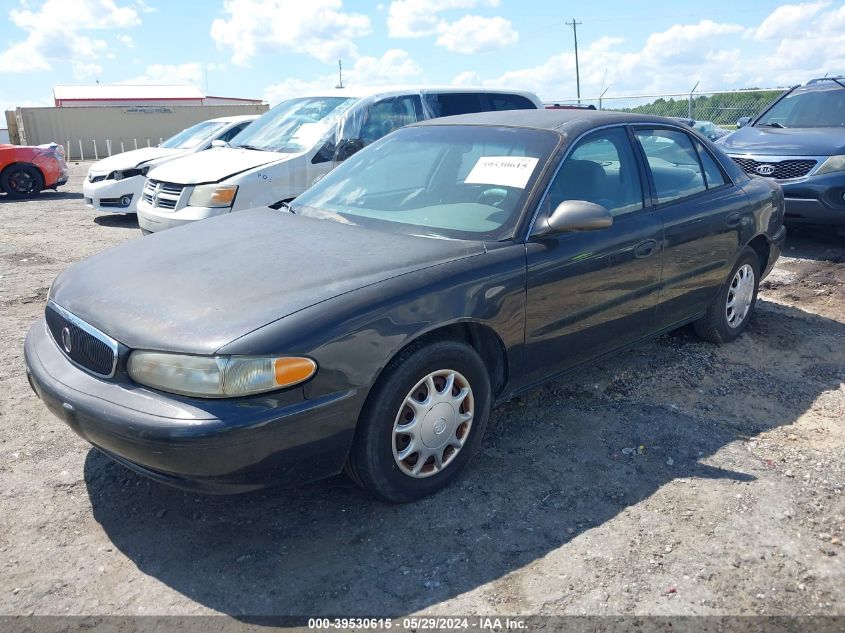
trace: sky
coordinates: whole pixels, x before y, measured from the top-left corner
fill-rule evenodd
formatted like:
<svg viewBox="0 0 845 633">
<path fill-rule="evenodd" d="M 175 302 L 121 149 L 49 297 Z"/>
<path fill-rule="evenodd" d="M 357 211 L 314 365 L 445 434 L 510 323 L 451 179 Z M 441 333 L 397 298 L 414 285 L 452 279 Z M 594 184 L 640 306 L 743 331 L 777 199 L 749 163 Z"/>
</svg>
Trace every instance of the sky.
<svg viewBox="0 0 845 633">
<path fill-rule="evenodd" d="M 484 85 L 531 90 L 545 100 L 573 99 L 576 95 L 573 30 L 566 22 L 576 19 L 582 98 L 596 97 L 606 88 L 608 96 L 688 92 L 697 81 L 699 92 L 752 87 L 784 87 L 814 77 L 845 72 L 845 3 L 825 0 L 792 4 L 762 0 L 711 0 L 706 3 L 680 3 L 674 0 L 578 2 L 535 0 L 397 0 L 377 2 L 358 0 L 0 0 L 0 109 L 52 105 L 52 87 L 59 84 L 100 83 L 194 84 L 212 95 L 263 99 L 272 104 L 307 91 L 335 86 L 338 60 L 342 60 L 344 84 Z"/>
</svg>

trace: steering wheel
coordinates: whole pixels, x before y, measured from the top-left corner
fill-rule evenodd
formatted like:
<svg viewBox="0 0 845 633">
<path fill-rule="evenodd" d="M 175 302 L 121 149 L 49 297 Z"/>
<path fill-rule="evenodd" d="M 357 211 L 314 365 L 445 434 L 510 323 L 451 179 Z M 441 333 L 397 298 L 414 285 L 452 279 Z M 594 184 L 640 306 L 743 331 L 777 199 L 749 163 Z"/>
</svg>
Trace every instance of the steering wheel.
<svg viewBox="0 0 845 633">
<path fill-rule="evenodd" d="M 498 187 L 488 188 L 482 191 L 476 198 L 476 203 L 499 208 L 508 196 L 508 192 L 505 188 Z"/>
</svg>

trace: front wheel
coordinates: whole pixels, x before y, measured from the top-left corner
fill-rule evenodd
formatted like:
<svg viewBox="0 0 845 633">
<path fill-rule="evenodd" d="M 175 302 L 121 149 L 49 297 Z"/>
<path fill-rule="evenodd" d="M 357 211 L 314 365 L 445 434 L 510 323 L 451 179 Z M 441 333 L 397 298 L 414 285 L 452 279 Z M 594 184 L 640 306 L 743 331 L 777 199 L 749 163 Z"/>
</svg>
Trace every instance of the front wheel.
<svg viewBox="0 0 845 633">
<path fill-rule="evenodd" d="M 703 339 L 718 344 L 734 341 L 747 327 L 757 299 L 760 263 L 756 252 L 747 246 L 743 251 L 714 302 L 710 305 L 705 316 L 693 323 L 695 332 Z"/>
<path fill-rule="evenodd" d="M 30 165 L 13 165 L 5 170 L 0 178 L 0 188 L 11 197 L 19 198 L 24 197 L 29 197 L 38 195 L 44 187 L 44 181 L 43 177 L 38 169 Z"/>
<path fill-rule="evenodd" d="M 472 347 L 458 341 L 438 341 L 405 353 L 390 364 L 372 392 L 359 420 L 355 441 L 347 465 L 347 471 L 360 486 L 381 499 L 396 503 L 412 501 L 430 495 L 451 483 L 463 469 L 480 443 L 489 417 L 490 401 L 490 379 L 482 360 Z"/>
</svg>

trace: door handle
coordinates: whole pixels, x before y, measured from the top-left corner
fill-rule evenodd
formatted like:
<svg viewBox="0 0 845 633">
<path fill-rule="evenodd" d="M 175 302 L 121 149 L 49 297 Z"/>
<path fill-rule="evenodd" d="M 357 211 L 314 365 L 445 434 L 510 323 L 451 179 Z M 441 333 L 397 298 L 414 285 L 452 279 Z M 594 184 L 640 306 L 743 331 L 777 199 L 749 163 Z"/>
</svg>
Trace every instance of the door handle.
<svg viewBox="0 0 845 633">
<path fill-rule="evenodd" d="M 645 258 L 651 256 L 657 249 L 657 241 L 653 239 L 649 239 L 637 245 L 634 249 L 634 253 L 635 257 L 640 258 Z"/>
<path fill-rule="evenodd" d="M 740 213 L 732 213 L 727 216 L 726 221 L 726 225 L 729 227 L 735 227 L 739 225 L 742 221 L 742 217 Z"/>
</svg>

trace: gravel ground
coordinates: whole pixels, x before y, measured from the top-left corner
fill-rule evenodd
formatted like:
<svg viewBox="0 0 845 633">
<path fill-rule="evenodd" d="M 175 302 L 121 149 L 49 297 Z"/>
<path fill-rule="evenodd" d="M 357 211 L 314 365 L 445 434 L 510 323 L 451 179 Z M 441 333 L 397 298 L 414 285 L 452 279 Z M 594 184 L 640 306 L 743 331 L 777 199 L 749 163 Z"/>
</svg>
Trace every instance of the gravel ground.
<svg viewBox="0 0 845 633">
<path fill-rule="evenodd" d="M 73 165 L 69 185 L 31 201 L 0 200 L 0 469 L 0 614 L 196 614 L 200 613 L 305 615 L 506 614 L 845 614 L 845 460 L 845 240 L 825 230 L 794 230 L 785 254 L 763 287 L 751 329 L 734 344 L 718 347 L 701 342 L 685 328 L 538 390 L 494 411 L 485 443 L 465 476 L 448 491 L 413 505 L 393 508 L 368 499 L 343 477 L 296 489 L 225 498 L 196 496 L 153 484 L 99 455 L 47 411 L 28 388 L 21 347 L 26 330 L 41 313 L 51 279 L 69 264 L 124 240 L 140 238 L 134 217 L 96 216 L 81 203 L 81 184 L 87 165 Z"/>
</svg>

